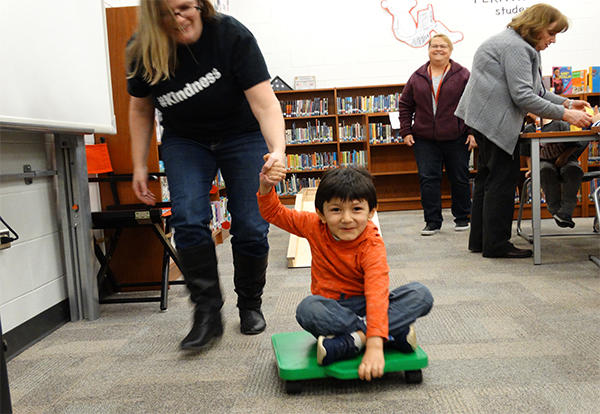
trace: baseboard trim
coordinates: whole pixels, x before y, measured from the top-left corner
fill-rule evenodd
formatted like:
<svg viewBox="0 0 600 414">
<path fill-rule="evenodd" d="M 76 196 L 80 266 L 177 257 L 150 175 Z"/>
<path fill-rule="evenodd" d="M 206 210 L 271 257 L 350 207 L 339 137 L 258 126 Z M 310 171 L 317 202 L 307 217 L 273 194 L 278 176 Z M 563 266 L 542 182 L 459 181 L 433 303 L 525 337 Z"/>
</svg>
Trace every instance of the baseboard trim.
<svg viewBox="0 0 600 414">
<path fill-rule="evenodd" d="M 55 305 L 22 324 L 3 334 L 3 338 L 7 344 L 6 360 L 9 361 L 31 346 L 38 342 L 51 333 L 70 320 L 70 313 L 68 300 L 64 300 Z"/>
</svg>

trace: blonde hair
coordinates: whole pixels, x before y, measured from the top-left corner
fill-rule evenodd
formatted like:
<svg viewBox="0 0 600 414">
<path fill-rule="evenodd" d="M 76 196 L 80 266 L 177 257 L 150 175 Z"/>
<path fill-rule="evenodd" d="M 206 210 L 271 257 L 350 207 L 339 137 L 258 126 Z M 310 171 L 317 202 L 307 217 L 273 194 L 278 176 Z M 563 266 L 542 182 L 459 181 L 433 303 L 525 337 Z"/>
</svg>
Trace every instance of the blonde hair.
<svg viewBox="0 0 600 414">
<path fill-rule="evenodd" d="M 449 37 L 447 35 L 443 34 L 437 34 L 433 36 L 432 36 L 429 41 L 428 44 L 429 49 L 431 47 L 431 43 L 433 39 L 438 38 L 442 39 L 449 47 L 451 53 L 453 50 L 453 44 Z"/>
<path fill-rule="evenodd" d="M 538 3 L 528 8 L 512 19 L 512 21 L 506 26 L 513 29 L 522 36 L 521 37 L 531 45 L 535 47 L 543 30 L 548 28 L 551 24 L 556 23 L 551 34 L 565 32 L 569 26 L 567 17 L 554 7 L 543 3 Z"/>
<path fill-rule="evenodd" d="M 163 16 L 166 10 L 175 17 L 172 10 L 167 5 L 165 0 L 141 0 L 138 10 L 138 26 L 134 36 L 126 49 L 127 78 L 129 79 L 139 74 L 151 85 L 170 78 L 177 65 L 176 51 L 177 47 L 175 40 L 166 32 Z M 209 0 L 197 0 L 203 23 L 215 17 L 217 13 Z"/>
</svg>

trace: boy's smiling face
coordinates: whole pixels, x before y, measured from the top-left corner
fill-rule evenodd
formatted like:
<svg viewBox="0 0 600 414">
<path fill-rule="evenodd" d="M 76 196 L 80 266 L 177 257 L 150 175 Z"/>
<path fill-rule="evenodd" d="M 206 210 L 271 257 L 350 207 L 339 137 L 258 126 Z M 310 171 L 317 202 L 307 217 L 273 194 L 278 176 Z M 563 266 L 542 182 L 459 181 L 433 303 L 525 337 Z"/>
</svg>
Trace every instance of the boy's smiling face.
<svg viewBox="0 0 600 414">
<path fill-rule="evenodd" d="M 330 231 L 334 237 L 340 240 L 349 241 L 355 240 L 365 229 L 369 220 L 373 217 L 376 209 L 370 210 L 367 200 L 359 200 L 345 201 L 335 197 L 334 199 L 324 202 L 322 212 L 317 209 L 317 213 L 323 223 L 327 224 Z"/>
</svg>

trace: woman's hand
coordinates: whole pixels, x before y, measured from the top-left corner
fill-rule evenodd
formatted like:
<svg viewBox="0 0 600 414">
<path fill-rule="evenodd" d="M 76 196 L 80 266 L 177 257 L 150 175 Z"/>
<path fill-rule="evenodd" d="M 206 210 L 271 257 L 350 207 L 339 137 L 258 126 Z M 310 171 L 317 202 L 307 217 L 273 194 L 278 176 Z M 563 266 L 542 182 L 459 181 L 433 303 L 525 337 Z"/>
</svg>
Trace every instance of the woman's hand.
<svg viewBox="0 0 600 414">
<path fill-rule="evenodd" d="M 414 145 L 414 139 L 412 135 L 413 134 L 409 134 L 404 137 L 404 142 L 407 146 L 411 146 Z"/>
<path fill-rule="evenodd" d="M 568 109 L 583 110 L 585 110 L 585 108 L 591 108 L 591 106 L 587 101 L 579 100 L 574 100 L 568 99 L 563 102 L 563 106 Z"/>
<path fill-rule="evenodd" d="M 260 186 L 259 190 L 261 194 L 265 194 L 269 192 L 271 187 L 277 184 L 284 179 L 286 174 L 285 163 L 285 154 L 275 152 L 273 153 L 265 154 L 263 158 L 265 162 L 259 175 L 260 177 Z"/>
<path fill-rule="evenodd" d="M 132 188 L 136 196 L 139 200 L 145 204 L 150 205 L 155 205 L 156 201 L 156 197 L 148 188 L 148 178 L 147 167 L 134 168 L 132 183 Z"/>
<path fill-rule="evenodd" d="M 466 139 L 465 144 L 468 144 L 468 151 L 470 151 L 475 148 L 477 148 L 477 144 L 475 138 L 472 134 L 469 134 L 467 137 L 467 141 Z"/>
<path fill-rule="evenodd" d="M 565 109 L 562 119 L 570 124 L 581 128 L 585 128 L 589 126 L 592 122 L 592 116 L 583 110 Z"/>
</svg>

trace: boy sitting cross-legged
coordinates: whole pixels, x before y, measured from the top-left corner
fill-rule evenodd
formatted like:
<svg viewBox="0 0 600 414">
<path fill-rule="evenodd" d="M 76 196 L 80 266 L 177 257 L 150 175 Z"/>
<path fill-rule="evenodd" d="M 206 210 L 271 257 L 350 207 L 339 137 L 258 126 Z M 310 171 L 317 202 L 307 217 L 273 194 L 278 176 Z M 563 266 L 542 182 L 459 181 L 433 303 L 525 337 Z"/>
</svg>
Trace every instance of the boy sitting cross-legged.
<svg viewBox="0 0 600 414">
<path fill-rule="evenodd" d="M 413 352 L 417 346 L 413 324 L 417 318 L 426 315 L 432 307 L 433 299 L 429 290 L 420 283 L 413 282 L 389 291 L 389 269 L 387 264 L 385 246 L 376 226 L 370 220 L 375 213 L 377 202 L 375 189 L 371 176 L 365 169 L 351 167 L 328 170 L 323 176 L 317 190 L 315 201 L 316 213 L 291 210 L 281 204 L 272 184 L 285 177 L 285 167 L 277 162 L 269 170 L 261 172 L 258 200 L 260 211 L 264 219 L 291 233 L 308 240 L 312 253 L 311 274 L 311 294 L 297 306 L 296 319 L 303 328 L 317 338 L 317 361 L 321 366 L 354 357 L 365 348 L 365 352 L 358 369 L 359 378 L 367 381 L 382 376 L 384 371 L 384 343 L 406 353 Z"/>
</svg>

